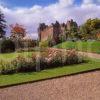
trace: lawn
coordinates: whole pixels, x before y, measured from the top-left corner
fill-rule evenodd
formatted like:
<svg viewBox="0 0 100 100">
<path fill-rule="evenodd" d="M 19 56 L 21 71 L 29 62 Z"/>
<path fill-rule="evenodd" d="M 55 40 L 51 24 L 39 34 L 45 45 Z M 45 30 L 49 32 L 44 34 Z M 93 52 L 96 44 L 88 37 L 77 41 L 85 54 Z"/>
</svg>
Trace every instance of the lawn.
<svg viewBox="0 0 100 100">
<path fill-rule="evenodd" d="M 65 66 L 53 69 L 44 70 L 40 72 L 32 72 L 24 73 L 20 73 L 9 75 L 0 75 L 0 88 L 1 86 L 12 85 L 20 83 L 29 82 L 38 80 L 51 78 L 60 76 L 73 74 L 82 72 L 87 71 L 93 70 L 96 69 L 100 69 L 100 60 L 93 59 L 91 60 L 87 63 L 85 63 L 77 65 L 73 65 Z"/>
<path fill-rule="evenodd" d="M 23 52 L 19 53 L 16 52 L 12 53 L 8 53 L 0 54 L 0 61 L 1 59 L 4 60 L 12 60 L 18 56 L 19 55 L 26 56 L 30 56 L 33 52 Z M 34 52 L 34 53 L 35 53 L 36 52 Z"/>
<path fill-rule="evenodd" d="M 64 42 L 59 44 L 53 47 L 58 48 L 71 49 L 75 49 L 79 51 L 91 52 L 96 53 L 100 53 L 100 41 L 86 41 L 88 42 L 83 41 L 79 41 L 75 42 L 67 41 L 68 42 Z"/>
</svg>

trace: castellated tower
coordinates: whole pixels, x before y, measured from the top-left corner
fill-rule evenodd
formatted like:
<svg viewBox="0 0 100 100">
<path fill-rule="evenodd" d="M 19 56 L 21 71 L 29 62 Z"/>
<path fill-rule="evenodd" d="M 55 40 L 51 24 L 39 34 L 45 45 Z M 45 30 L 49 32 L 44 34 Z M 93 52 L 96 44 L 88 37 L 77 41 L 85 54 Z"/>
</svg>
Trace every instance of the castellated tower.
<svg viewBox="0 0 100 100">
<path fill-rule="evenodd" d="M 44 24 L 45 23 L 42 23 L 40 24 L 38 29 L 39 39 L 40 41 L 44 41 L 48 39 L 49 38 L 53 39 L 51 40 L 56 40 L 56 43 L 59 39 L 59 34 L 63 33 L 62 32 L 61 30 L 61 26 L 57 20 L 56 23 L 51 23 L 53 24 L 49 26 Z"/>
<path fill-rule="evenodd" d="M 60 41 L 59 40 L 59 35 L 61 34 L 65 34 L 66 29 L 67 30 L 71 30 L 72 25 L 76 24 L 74 23 L 78 24 L 75 22 L 71 19 L 70 21 L 67 21 L 67 23 L 60 24 L 57 20 L 55 23 L 53 23 L 49 26 L 44 23 L 42 23 L 40 24 L 38 29 L 39 41 L 44 41 L 48 39 L 49 38 L 56 42 Z"/>
</svg>

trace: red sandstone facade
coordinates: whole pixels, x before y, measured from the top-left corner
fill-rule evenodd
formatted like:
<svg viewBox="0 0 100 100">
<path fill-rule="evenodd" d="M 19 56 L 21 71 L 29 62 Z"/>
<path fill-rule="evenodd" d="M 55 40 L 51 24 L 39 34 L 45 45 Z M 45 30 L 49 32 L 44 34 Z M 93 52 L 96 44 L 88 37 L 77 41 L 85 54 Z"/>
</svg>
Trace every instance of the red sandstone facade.
<svg viewBox="0 0 100 100">
<path fill-rule="evenodd" d="M 67 30 L 70 30 L 73 23 L 77 25 L 77 23 L 72 20 L 68 21 L 66 22 L 68 23 L 58 24 L 60 23 L 56 21 L 55 25 L 54 22 L 51 26 L 45 25 L 45 23 L 40 24 L 39 28 L 38 29 L 39 39 L 40 41 L 44 41 L 48 39 L 49 38 L 51 38 L 53 40 L 58 40 L 59 38 L 60 33 L 61 34 L 65 34 L 66 29 Z"/>
<path fill-rule="evenodd" d="M 53 28 L 54 27 L 50 26 L 48 27 L 42 31 L 41 31 L 40 35 L 41 33 L 41 40 L 47 40 L 50 36 L 52 39 L 53 35 Z"/>
</svg>

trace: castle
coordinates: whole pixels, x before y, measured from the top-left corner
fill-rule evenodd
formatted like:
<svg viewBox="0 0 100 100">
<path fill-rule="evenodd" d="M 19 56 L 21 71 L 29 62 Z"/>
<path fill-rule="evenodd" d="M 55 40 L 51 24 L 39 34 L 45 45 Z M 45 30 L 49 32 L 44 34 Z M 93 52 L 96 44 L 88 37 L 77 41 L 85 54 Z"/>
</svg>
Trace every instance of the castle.
<svg viewBox="0 0 100 100">
<path fill-rule="evenodd" d="M 59 36 L 62 34 L 66 34 L 64 33 L 68 30 L 71 30 L 71 27 L 76 26 L 78 29 L 78 26 L 76 22 L 75 23 L 72 19 L 69 21 L 67 21 L 67 23 L 60 24 L 57 20 L 56 23 L 53 23 L 49 26 L 44 23 L 42 23 L 40 24 L 38 29 L 39 41 L 44 41 L 50 38 L 51 39 L 55 41 L 55 40 L 58 41 L 59 41 Z"/>
</svg>

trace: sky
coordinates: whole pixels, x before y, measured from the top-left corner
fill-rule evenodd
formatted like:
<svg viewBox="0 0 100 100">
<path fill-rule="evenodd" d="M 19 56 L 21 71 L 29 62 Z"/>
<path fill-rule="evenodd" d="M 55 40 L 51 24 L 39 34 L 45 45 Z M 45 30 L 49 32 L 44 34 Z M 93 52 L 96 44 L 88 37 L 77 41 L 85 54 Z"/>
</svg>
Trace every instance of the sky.
<svg viewBox="0 0 100 100">
<path fill-rule="evenodd" d="M 9 29 L 9 25 L 13 24 L 18 23 L 24 26 L 27 30 L 28 35 L 35 39 L 38 37 L 37 30 L 39 23 L 45 22 L 45 23 L 50 25 L 50 24 L 55 22 L 57 20 L 61 23 L 65 22 L 66 24 L 67 20 L 68 20 L 72 19 L 76 21 L 79 25 L 83 24 L 87 19 L 92 18 L 100 18 L 100 0 L 0 0 L 0 8 L 4 14 L 7 22 L 8 27 L 7 32 L 10 33 Z"/>
</svg>

